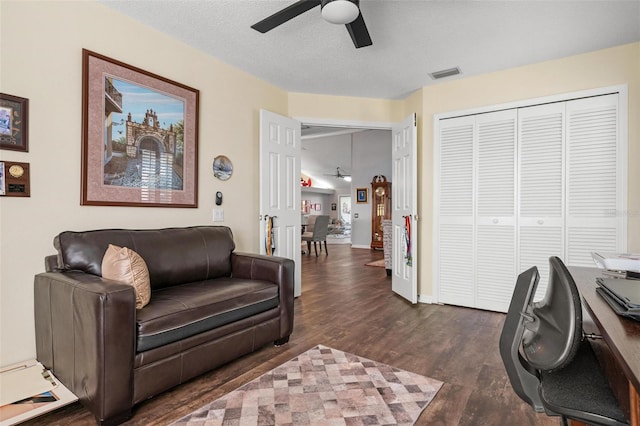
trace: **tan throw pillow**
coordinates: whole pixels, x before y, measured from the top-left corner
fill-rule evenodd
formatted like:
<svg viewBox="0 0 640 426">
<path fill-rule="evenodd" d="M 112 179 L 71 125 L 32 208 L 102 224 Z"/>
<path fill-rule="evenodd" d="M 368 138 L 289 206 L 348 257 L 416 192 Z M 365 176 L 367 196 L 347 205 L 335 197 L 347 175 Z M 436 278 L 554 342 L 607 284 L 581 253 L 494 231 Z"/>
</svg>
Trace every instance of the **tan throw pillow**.
<svg viewBox="0 0 640 426">
<path fill-rule="evenodd" d="M 150 281 L 148 269 L 145 262 L 141 256 L 131 249 L 110 244 L 104 255 L 102 262 L 102 277 L 108 279 L 130 285 L 134 287 L 136 295 L 136 309 L 140 309 L 149 303 L 151 293 L 150 288 Z"/>
</svg>

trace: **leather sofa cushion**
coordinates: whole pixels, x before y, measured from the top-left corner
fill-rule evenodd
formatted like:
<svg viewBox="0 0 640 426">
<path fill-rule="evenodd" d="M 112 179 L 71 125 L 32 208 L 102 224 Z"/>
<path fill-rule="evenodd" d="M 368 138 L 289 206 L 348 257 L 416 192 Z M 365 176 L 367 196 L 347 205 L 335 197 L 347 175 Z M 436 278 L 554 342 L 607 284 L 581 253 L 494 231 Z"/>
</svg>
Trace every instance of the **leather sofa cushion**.
<svg viewBox="0 0 640 426">
<path fill-rule="evenodd" d="M 278 285 L 264 281 L 233 278 L 218 278 L 214 280 L 202 281 L 174 286 L 155 291 L 148 305 L 137 311 L 136 325 L 137 329 L 137 353 L 142 352 L 180 340 L 194 335 L 274 308 L 279 305 Z"/>
<path fill-rule="evenodd" d="M 144 260 L 148 268 L 153 298 L 157 289 L 179 284 L 207 280 L 220 277 L 227 277 L 231 275 L 231 254 L 235 248 L 231 229 L 225 226 L 196 226 L 196 227 L 141 230 L 110 229 L 79 232 L 68 231 L 60 233 L 54 240 L 54 246 L 58 249 L 59 267 L 65 270 L 78 270 L 102 277 L 101 268 L 102 260 L 109 244 L 130 248 L 139 254 Z"/>
</svg>

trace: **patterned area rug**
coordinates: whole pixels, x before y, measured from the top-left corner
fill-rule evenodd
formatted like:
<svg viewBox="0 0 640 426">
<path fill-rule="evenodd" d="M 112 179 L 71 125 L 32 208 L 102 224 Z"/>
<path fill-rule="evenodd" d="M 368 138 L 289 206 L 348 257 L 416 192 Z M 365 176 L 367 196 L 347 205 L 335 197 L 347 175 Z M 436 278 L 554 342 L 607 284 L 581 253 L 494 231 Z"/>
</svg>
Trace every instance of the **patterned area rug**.
<svg viewBox="0 0 640 426">
<path fill-rule="evenodd" d="M 384 267 L 385 267 L 385 261 L 384 259 L 381 259 L 365 264 L 365 266 Z"/>
<path fill-rule="evenodd" d="M 420 415 L 442 386 L 442 382 L 324 346 L 317 346 L 222 397 L 177 421 L 173 425 L 376 425 L 413 425 Z"/>
</svg>

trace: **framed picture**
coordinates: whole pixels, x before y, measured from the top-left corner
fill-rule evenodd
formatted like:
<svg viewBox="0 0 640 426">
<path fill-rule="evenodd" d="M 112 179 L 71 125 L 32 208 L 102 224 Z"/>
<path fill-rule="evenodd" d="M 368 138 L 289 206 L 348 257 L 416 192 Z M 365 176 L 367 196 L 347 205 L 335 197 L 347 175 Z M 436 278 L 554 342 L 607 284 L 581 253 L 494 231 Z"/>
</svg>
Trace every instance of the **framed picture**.
<svg viewBox="0 0 640 426">
<path fill-rule="evenodd" d="M 198 125 L 199 91 L 176 82 L 93 52 L 83 49 L 83 127 L 81 205 L 172 207 L 197 207 Z"/>
<path fill-rule="evenodd" d="M 367 203 L 368 201 L 368 188 L 357 188 L 356 191 L 356 202 L 359 203 Z"/>
<path fill-rule="evenodd" d="M 322 210 L 321 204 L 319 203 L 315 203 L 314 205 L 314 209 L 315 211 L 319 211 Z"/>
<path fill-rule="evenodd" d="M 331 203 L 331 209 L 332 211 L 336 211 L 337 209 L 337 203 Z"/>
<path fill-rule="evenodd" d="M 0 93 L 0 149 L 28 152 L 28 99 L 2 93 Z"/>
</svg>

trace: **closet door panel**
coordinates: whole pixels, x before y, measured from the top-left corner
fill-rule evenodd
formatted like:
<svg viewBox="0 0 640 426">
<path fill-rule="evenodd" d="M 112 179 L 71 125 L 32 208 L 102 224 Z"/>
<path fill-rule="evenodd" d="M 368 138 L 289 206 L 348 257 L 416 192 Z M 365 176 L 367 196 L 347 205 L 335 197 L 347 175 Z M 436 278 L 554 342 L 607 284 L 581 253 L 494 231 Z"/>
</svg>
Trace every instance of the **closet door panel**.
<svg viewBox="0 0 640 426">
<path fill-rule="evenodd" d="M 439 216 L 444 217 L 451 217 L 472 218 L 474 213 L 474 189 L 473 185 L 474 163 L 473 153 L 474 135 L 474 118 L 450 119 L 441 124 L 440 138 L 439 191 Z"/>
<path fill-rule="evenodd" d="M 546 290 L 549 271 L 549 257 L 554 256 L 564 257 L 564 171 L 565 111 L 564 103 L 559 103 L 518 109 L 519 133 L 518 217 L 519 235 L 517 269 L 521 272 L 533 266 L 537 266 L 540 274 L 540 279 L 535 299 L 540 299 Z"/>
<path fill-rule="evenodd" d="M 478 160 L 477 173 L 477 217 L 482 218 L 505 218 L 513 223 L 515 212 L 515 192 L 516 130 L 516 110 L 509 110 L 495 113 L 483 114 L 477 117 L 478 140 L 477 145 L 477 156 Z"/>
<path fill-rule="evenodd" d="M 622 188 L 620 174 L 622 170 L 619 152 L 619 133 L 618 94 L 571 101 L 567 102 L 567 219 L 566 236 L 568 248 L 567 264 L 581 266 L 595 266 L 591 257 L 591 252 L 617 252 L 625 250 L 624 237 L 619 234 L 622 208 L 619 200 L 624 199 L 619 192 Z"/>
<path fill-rule="evenodd" d="M 479 249 L 477 253 L 477 266 L 476 307 L 489 310 L 503 312 L 507 311 L 512 297 L 515 284 L 515 252 L 514 248 L 515 232 L 514 226 L 486 225 L 478 225 L 477 230 L 477 242 Z"/>
<path fill-rule="evenodd" d="M 473 239 L 473 225 L 455 224 L 441 224 L 439 228 L 439 255 L 438 259 L 439 299 L 440 303 L 471 307 L 475 307 L 475 281 Z"/>
<path fill-rule="evenodd" d="M 549 257 L 556 256 L 563 258 L 563 250 L 564 228 L 561 226 L 519 226 L 519 254 L 520 252 L 519 266 L 521 272 L 533 266 L 537 266 L 540 276 L 539 286 L 533 300 L 542 300 L 547 286 L 549 274 Z"/>
<path fill-rule="evenodd" d="M 477 161 L 476 186 L 477 201 L 476 210 L 476 307 L 504 312 L 508 310 L 516 279 L 515 266 L 515 213 L 516 137 L 517 110 L 507 110 L 491 113 L 478 115 L 476 122 L 477 133 L 476 154 Z"/>
<path fill-rule="evenodd" d="M 474 240 L 474 186 L 473 182 L 474 168 L 474 159 L 475 117 L 464 117 L 448 120 L 443 120 L 440 124 L 439 160 L 437 174 L 437 197 L 438 227 L 437 244 L 436 279 L 439 302 L 471 307 L 475 305 Z"/>
<path fill-rule="evenodd" d="M 617 246 L 618 240 L 616 226 L 599 226 L 595 223 L 588 227 L 586 221 L 581 221 L 583 226 L 569 226 L 567 230 L 567 243 L 568 247 L 567 254 L 566 263 L 575 266 L 582 266 L 595 267 L 591 252 L 608 253 L 624 252 L 626 250 L 619 250 Z"/>
</svg>

